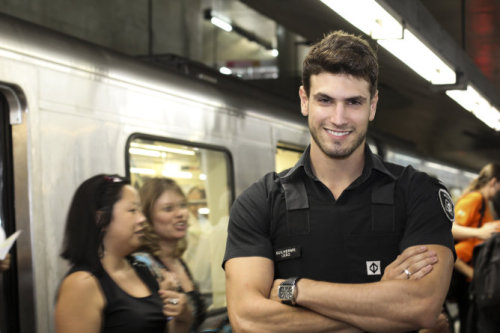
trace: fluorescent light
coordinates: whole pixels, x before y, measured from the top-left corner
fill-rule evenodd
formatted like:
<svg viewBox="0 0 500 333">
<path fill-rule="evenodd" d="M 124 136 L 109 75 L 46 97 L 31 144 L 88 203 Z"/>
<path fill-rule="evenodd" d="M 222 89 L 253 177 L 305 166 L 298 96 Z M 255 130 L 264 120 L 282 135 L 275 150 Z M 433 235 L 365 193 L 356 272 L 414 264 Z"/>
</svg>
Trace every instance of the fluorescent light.
<svg viewBox="0 0 500 333">
<path fill-rule="evenodd" d="M 171 178 L 177 178 L 188 179 L 192 179 L 192 173 L 190 172 L 179 171 L 171 170 L 167 170 L 167 169 L 162 172 L 162 174 L 163 176 Z"/>
<path fill-rule="evenodd" d="M 343 17 L 359 29 L 374 39 L 389 39 L 402 38 L 403 27 L 399 22 L 374 0 L 320 0 L 326 5 Z"/>
<path fill-rule="evenodd" d="M 220 28 L 228 32 L 232 31 L 233 28 L 232 27 L 230 23 L 218 17 L 214 16 L 213 15 L 210 21 L 211 21 L 211 23 Z"/>
<path fill-rule="evenodd" d="M 500 131 L 500 112 L 493 106 L 489 103 L 487 99 L 482 96 L 472 85 L 468 85 L 466 90 L 447 90 L 446 94 L 465 109 L 471 112 L 479 119 L 489 126 L 497 131 Z"/>
<path fill-rule="evenodd" d="M 167 152 L 179 154 L 192 156 L 195 155 L 195 152 L 191 150 L 169 147 L 159 145 L 143 144 L 135 142 L 131 142 L 131 147 L 141 148 L 156 151 Z"/>
<path fill-rule="evenodd" d="M 382 46 L 402 61 L 425 79 L 433 84 L 452 84 L 456 83 L 456 75 L 454 70 L 447 65 L 432 51 L 412 33 L 407 29 L 403 28 L 402 24 L 374 0 L 320 0 L 359 29 L 376 40 Z"/>
<path fill-rule="evenodd" d="M 459 173 L 459 170 L 455 168 L 432 162 L 426 161 L 425 164 L 426 165 L 431 168 L 448 172 L 448 173 L 457 174 Z"/>
<path fill-rule="evenodd" d="M 466 177 L 472 179 L 476 178 L 478 176 L 477 174 L 465 171 L 464 170 L 463 175 Z"/>
<path fill-rule="evenodd" d="M 131 167 L 130 170 L 131 173 L 138 174 L 150 175 L 154 175 L 156 174 L 155 170 L 147 168 L 137 168 Z"/>
<path fill-rule="evenodd" d="M 414 71 L 425 79 L 433 84 L 454 84 L 456 81 L 456 74 L 454 70 L 447 65 L 432 51 L 409 30 L 404 29 L 404 39 L 386 40 L 378 40 L 377 42 L 386 49 L 402 61 Z"/>
<path fill-rule="evenodd" d="M 160 157 L 161 155 L 162 154 L 158 151 L 146 149 L 136 148 L 130 148 L 129 151 L 130 154 L 135 155 L 139 155 L 153 157 Z"/>
<path fill-rule="evenodd" d="M 273 57 L 277 57 L 279 55 L 279 51 L 277 49 L 273 49 L 271 50 L 271 54 Z"/>
<path fill-rule="evenodd" d="M 223 66 L 219 68 L 219 72 L 225 75 L 229 75 L 232 74 L 232 70 L 227 67 Z"/>
<path fill-rule="evenodd" d="M 210 211 L 211 210 L 207 207 L 203 207 L 198 209 L 198 214 L 203 215 L 209 215 Z"/>
</svg>

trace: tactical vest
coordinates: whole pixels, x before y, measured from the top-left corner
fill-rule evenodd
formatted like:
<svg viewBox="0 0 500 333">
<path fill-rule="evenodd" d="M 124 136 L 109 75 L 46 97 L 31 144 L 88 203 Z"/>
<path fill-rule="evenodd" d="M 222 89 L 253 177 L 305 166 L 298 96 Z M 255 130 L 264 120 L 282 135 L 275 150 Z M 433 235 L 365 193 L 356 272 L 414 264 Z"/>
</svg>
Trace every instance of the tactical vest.
<svg viewBox="0 0 500 333">
<path fill-rule="evenodd" d="M 346 239 L 345 235 L 310 235 L 311 229 L 311 212 L 308 194 L 302 176 L 297 177 L 290 170 L 279 173 L 274 181 L 280 186 L 285 199 L 286 209 L 286 229 L 290 239 L 294 240 L 286 246 L 282 247 L 278 244 L 273 244 L 275 252 L 275 270 L 280 277 L 297 276 L 315 278 L 325 280 L 323 276 L 332 276 L 332 282 L 371 282 L 380 280 L 383 270 L 399 253 L 399 242 L 402 235 L 396 228 L 395 213 L 395 191 L 396 179 L 384 178 L 371 188 L 370 232 L 357 240 L 353 236 Z M 340 257 L 343 262 L 338 265 L 342 271 L 325 267 L 324 262 L 320 260 L 321 253 L 317 253 L 312 257 L 302 251 L 311 247 L 316 249 L 323 246 L 317 244 L 324 244 L 324 255 L 329 256 L 334 252 L 332 260 L 336 260 Z M 389 248 L 394 250 L 369 258 L 357 258 L 367 252 L 366 247 L 378 247 L 377 242 L 383 242 L 384 249 Z M 345 255 L 337 251 L 346 251 Z M 320 238 L 322 243 L 317 243 Z M 332 243 L 338 244 L 337 248 Z M 313 264 L 317 259 L 317 265 Z"/>
</svg>

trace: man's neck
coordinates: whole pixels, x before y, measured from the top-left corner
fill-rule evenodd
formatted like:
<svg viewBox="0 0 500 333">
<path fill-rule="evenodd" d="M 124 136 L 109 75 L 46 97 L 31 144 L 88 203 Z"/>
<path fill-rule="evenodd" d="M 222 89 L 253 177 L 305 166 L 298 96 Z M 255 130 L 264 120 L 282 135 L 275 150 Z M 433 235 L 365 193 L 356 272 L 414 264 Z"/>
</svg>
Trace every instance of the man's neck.
<svg viewBox="0 0 500 333">
<path fill-rule="evenodd" d="M 362 173 L 365 161 L 364 152 L 365 147 L 363 144 L 349 156 L 345 158 L 341 159 L 332 158 L 324 154 L 318 146 L 314 144 L 311 144 L 310 155 L 311 166 L 313 172 L 318 179 L 329 188 L 336 200 L 346 188 L 359 177 Z"/>
</svg>

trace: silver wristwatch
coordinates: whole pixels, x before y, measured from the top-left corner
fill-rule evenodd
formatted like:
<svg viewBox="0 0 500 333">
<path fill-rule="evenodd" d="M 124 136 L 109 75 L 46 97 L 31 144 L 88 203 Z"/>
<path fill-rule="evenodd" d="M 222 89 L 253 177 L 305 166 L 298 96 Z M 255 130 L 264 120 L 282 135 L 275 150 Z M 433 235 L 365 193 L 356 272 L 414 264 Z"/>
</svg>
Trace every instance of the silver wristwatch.
<svg viewBox="0 0 500 333">
<path fill-rule="evenodd" d="M 278 288 L 278 298 L 285 304 L 294 306 L 296 305 L 297 289 L 296 283 L 301 278 L 297 277 L 293 277 L 287 279 L 280 284 Z"/>
</svg>

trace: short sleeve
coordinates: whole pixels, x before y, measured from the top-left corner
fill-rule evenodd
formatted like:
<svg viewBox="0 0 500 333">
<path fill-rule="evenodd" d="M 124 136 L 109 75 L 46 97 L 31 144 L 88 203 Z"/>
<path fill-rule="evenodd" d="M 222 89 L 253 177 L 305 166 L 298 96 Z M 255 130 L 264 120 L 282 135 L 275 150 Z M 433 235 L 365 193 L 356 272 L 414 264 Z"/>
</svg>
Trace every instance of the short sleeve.
<svg viewBox="0 0 500 333">
<path fill-rule="evenodd" d="M 463 226 L 472 227 L 477 227 L 480 216 L 480 212 L 482 204 L 482 195 L 478 192 L 471 192 L 460 199 L 457 203 L 455 208 L 456 222 L 457 223 Z"/>
<path fill-rule="evenodd" d="M 273 259 L 273 250 L 270 238 L 270 194 L 273 174 L 268 174 L 252 185 L 241 194 L 234 203 L 231 208 L 228 229 L 228 236 L 226 246 L 226 250 L 223 263 L 223 268 L 226 261 L 233 258 L 238 257 L 258 256 Z"/>
<path fill-rule="evenodd" d="M 401 250 L 414 245 L 432 244 L 441 245 L 450 248 L 455 257 L 454 242 L 451 230 L 452 224 L 454 220 L 454 212 L 453 201 L 446 188 L 440 181 L 422 172 L 418 172 L 414 171 L 407 175 L 403 183 L 405 192 L 407 221 L 401 246 Z"/>
</svg>

